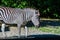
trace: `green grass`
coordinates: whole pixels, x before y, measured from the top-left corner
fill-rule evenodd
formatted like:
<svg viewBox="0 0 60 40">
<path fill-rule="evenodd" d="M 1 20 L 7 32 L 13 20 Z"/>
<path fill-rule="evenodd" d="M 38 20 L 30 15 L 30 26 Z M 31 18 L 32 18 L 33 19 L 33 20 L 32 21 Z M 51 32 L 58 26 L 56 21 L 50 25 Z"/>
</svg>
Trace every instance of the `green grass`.
<svg viewBox="0 0 60 40">
<path fill-rule="evenodd" d="M 56 29 L 56 27 L 40 27 L 39 30 L 44 32 L 48 32 L 58 34 L 60 34 L 60 27 L 58 25 Z"/>
<path fill-rule="evenodd" d="M 45 26 L 47 27 L 41 27 L 37 29 L 43 32 L 48 32 L 56 34 L 60 34 L 60 26 L 54 27 L 49 27 Z M 37 28 L 33 27 L 31 27 L 32 30 L 33 28 L 33 30 Z"/>
</svg>

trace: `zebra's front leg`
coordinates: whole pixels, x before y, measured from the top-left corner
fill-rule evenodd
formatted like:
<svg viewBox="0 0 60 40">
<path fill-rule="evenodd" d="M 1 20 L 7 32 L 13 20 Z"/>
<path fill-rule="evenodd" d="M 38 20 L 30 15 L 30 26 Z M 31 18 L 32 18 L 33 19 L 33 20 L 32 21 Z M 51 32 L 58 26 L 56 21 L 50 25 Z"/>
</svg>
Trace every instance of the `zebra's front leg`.
<svg viewBox="0 0 60 40">
<path fill-rule="evenodd" d="M 18 36 L 20 39 L 21 35 L 21 26 L 22 25 L 18 24 Z"/>
<path fill-rule="evenodd" d="M 5 30 L 5 24 L 3 22 L 1 29 L 3 36 L 6 37 Z"/>
<path fill-rule="evenodd" d="M 28 35 L 28 29 L 26 25 L 25 27 L 25 32 L 26 38 Z"/>
</svg>

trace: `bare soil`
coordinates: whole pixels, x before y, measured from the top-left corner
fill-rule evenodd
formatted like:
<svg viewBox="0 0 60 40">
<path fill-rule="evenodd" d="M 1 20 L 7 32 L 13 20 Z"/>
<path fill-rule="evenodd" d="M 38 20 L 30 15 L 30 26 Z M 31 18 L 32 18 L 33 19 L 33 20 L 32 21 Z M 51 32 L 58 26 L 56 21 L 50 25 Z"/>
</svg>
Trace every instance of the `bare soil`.
<svg viewBox="0 0 60 40">
<path fill-rule="evenodd" d="M 7 37 L 18 36 L 18 31 L 17 27 L 9 27 L 5 32 Z M 43 32 L 35 28 L 29 28 L 28 26 L 28 36 L 31 35 L 37 35 L 41 34 L 39 35 L 46 34 L 51 34 L 53 33 L 49 33 Z M 25 29 L 23 28 L 21 28 L 21 36 L 25 36 Z M 0 38 L 4 37 L 1 31 L 0 32 Z"/>
</svg>

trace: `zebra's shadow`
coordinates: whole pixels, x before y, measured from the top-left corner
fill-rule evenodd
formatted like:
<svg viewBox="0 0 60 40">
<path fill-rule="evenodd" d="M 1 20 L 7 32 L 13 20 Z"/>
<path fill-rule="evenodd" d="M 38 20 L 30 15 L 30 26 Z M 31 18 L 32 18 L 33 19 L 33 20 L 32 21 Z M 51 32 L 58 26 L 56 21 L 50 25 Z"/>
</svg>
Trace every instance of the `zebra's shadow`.
<svg viewBox="0 0 60 40">
<path fill-rule="evenodd" d="M 40 20 L 40 26 L 47 26 L 47 25 L 55 27 L 56 26 L 60 26 L 60 21 L 56 21 L 46 20 Z"/>
</svg>

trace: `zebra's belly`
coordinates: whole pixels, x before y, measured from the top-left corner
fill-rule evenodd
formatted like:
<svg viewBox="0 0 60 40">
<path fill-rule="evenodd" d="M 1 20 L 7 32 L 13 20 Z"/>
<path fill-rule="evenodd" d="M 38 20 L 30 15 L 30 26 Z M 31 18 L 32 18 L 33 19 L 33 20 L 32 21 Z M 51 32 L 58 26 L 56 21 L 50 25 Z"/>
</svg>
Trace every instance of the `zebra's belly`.
<svg viewBox="0 0 60 40">
<path fill-rule="evenodd" d="M 10 24 L 22 24 L 24 22 L 21 20 L 16 19 L 14 20 L 4 20 L 5 23 Z"/>
<path fill-rule="evenodd" d="M 5 23 L 10 24 L 17 24 L 13 22 L 8 21 L 10 22 L 7 21 L 4 21 Z"/>
<path fill-rule="evenodd" d="M 10 24 L 17 24 L 17 22 L 14 22 L 15 20 L 10 21 L 12 20 L 3 20 L 5 23 Z"/>
</svg>

